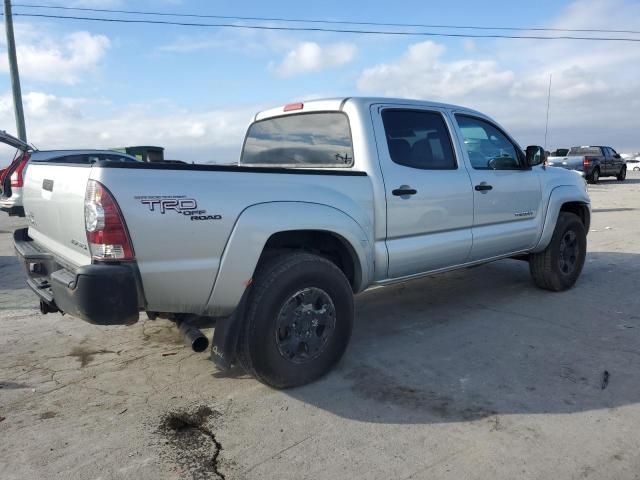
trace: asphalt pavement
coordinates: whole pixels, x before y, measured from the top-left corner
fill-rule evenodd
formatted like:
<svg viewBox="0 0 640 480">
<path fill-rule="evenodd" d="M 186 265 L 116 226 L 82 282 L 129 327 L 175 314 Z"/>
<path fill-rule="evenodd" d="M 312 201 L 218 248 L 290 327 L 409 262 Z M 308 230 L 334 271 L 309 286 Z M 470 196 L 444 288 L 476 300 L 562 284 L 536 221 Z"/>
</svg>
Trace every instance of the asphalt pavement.
<svg viewBox="0 0 640 480">
<path fill-rule="evenodd" d="M 318 383 L 282 392 L 266 387 L 239 370 L 219 372 L 206 355 L 186 350 L 171 322 L 142 320 L 131 327 L 97 327 L 60 314 L 41 315 L 13 251 L 11 233 L 21 222 L 0 214 L 0 478 L 4 480 L 47 479 L 368 479 L 640 479 L 640 175 L 631 173 L 623 184 L 609 178 L 590 188 L 594 208 L 585 270 L 574 289 L 561 293 L 542 292 L 533 285 L 525 261 L 508 260 L 371 291 L 357 296 L 356 327 L 347 353 L 336 369 Z"/>
</svg>

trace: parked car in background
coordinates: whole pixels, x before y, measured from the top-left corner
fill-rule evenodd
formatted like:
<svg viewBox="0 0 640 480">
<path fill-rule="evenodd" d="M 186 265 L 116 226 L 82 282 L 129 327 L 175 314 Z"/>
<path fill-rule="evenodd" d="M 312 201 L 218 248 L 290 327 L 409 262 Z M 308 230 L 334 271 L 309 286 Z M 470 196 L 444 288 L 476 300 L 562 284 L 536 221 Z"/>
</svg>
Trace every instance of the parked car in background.
<svg viewBox="0 0 640 480">
<path fill-rule="evenodd" d="M 550 156 L 557 157 L 563 157 L 568 155 L 569 149 L 567 148 L 560 148 L 555 150 L 550 153 Z"/>
<path fill-rule="evenodd" d="M 587 179 L 589 183 L 597 184 L 601 177 L 614 176 L 620 181 L 624 181 L 626 177 L 627 166 L 622 158 L 613 148 L 606 146 L 580 146 L 571 148 L 566 156 L 550 156 L 547 160 L 547 165 L 575 171 Z"/>
<path fill-rule="evenodd" d="M 12 216 L 24 216 L 23 200 L 22 191 L 28 167 L 30 163 L 42 163 L 47 162 L 61 164 L 87 165 L 102 161 L 113 162 L 140 162 L 135 157 L 120 152 L 108 150 L 54 150 L 46 151 L 36 150 L 24 142 L 4 132 L 0 132 L 0 141 L 17 149 L 13 162 L 2 173 L 0 177 L 0 209 Z"/>
<path fill-rule="evenodd" d="M 0 131 L 0 142 L 16 149 L 11 163 L 4 169 L 0 173 L 0 209 L 12 216 L 17 215 L 24 216 L 21 200 L 21 191 L 23 184 L 24 170 L 29 159 L 35 149 L 27 143 L 9 134 L 4 131 Z"/>
<path fill-rule="evenodd" d="M 640 158 L 633 158 L 635 159 L 630 159 L 626 160 L 626 166 L 628 171 L 640 171 Z"/>
</svg>

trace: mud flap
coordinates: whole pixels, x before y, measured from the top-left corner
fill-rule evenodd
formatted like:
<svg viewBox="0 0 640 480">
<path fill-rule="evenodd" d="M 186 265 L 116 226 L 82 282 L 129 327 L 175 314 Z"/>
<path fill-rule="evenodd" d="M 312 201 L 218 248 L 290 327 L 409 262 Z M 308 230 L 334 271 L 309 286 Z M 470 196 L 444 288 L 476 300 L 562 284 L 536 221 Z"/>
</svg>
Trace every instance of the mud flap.
<svg viewBox="0 0 640 480">
<path fill-rule="evenodd" d="M 244 317 L 245 307 L 245 298 L 247 297 L 249 289 L 247 289 L 234 313 L 230 316 L 225 318 L 220 318 L 216 321 L 211 350 L 210 360 L 214 362 L 218 368 L 225 370 L 229 369 L 234 365 L 238 338 Z"/>
</svg>

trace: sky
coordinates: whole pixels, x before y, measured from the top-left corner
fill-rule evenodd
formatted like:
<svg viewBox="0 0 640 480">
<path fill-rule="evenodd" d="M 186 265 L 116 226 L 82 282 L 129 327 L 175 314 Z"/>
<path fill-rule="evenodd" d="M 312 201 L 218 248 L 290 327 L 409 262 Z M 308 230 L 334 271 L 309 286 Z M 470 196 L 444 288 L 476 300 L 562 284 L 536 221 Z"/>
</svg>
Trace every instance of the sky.
<svg viewBox="0 0 640 480">
<path fill-rule="evenodd" d="M 130 24 L 14 16 L 14 22 L 28 137 L 38 148 L 108 148 L 129 145 L 158 145 L 166 148 L 166 158 L 200 162 L 231 162 L 237 160 L 246 128 L 256 111 L 304 99 L 347 96 L 387 96 L 433 100 L 473 107 L 493 117 L 509 131 L 521 145 L 544 144 L 548 83 L 552 75 L 547 149 L 590 144 L 612 145 L 618 152 L 640 151 L 640 43 L 512 39 L 475 39 L 414 36 L 379 36 L 342 33 L 274 31 Z M 640 0 L 543 0 L 524 2 L 495 0 L 446 2 L 424 1 L 301 1 L 108 0 L 14 0 L 14 12 L 130 18 L 135 16 L 20 8 L 19 3 L 218 15 L 430 24 L 640 30 Z M 0 129 L 16 132 L 4 32 L 0 32 Z M 639 38 L 640 34 L 599 34 Z M 11 161 L 7 155 L 1 155 L 0 166 Z M 423 31 L 453 31 L 449 29 L 418 28 Z M 185 19 L 181 20 L 211 22 L 215 19 Z"/>
</svg>

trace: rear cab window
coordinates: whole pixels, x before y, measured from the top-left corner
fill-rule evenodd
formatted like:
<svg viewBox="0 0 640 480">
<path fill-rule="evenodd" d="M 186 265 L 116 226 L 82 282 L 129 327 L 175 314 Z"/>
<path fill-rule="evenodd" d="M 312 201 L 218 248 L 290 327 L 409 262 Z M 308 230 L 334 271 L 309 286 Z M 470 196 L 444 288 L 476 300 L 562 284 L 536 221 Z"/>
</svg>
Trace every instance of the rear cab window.
<svg viewBox="0 0 640 480">
<path fill-rule="evenodd" d="M 310 112 L 269 118 L 255 122 L 249 127 L 240 160 L 241 165 L 300 167 L 305 168 L 322 167 L 352 167 L 354 159 L 351 132 L 347 116 L 341 112 Z"/>
<path fill-rule="evenodd" d="M 604 155 L 600 147 L 572 147 L 569 152 L 569 155 L 590 155 L 599 156 Z"/>
</svg>

